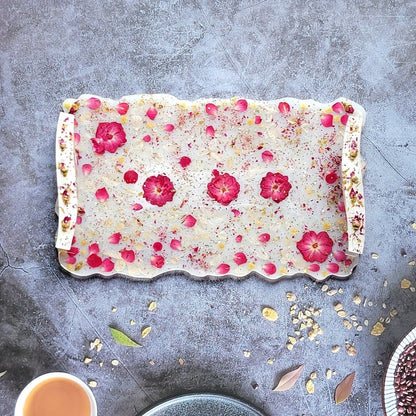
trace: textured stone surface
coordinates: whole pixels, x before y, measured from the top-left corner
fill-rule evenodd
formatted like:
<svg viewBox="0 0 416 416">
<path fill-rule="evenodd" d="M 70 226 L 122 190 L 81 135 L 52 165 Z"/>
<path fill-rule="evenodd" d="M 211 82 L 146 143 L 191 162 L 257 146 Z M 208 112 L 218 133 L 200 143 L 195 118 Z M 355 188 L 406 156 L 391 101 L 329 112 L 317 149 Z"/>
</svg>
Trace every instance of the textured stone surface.
<svg viewBox="0 0 416 416">
<path fill-rule="evenodd" d="M 234 395 L 254 404 L 268 415 L 382 415 L 381 389 L 383 374 L 395 344 L 416 324 L 416 293 L 399 288 L 403 277 L 415 285 L 416 267 L 408 263 L 416 258 L 416 230 L 411 226 L 416 219 L 416 107 L 413 102 L 416 91 L 416 3 L 411 1 L 374 1 L 292 2 L 236 0 L 132 1 L 43 1 L 3 0 L 0 12 L 0 204 L 0 372 L 8 370 L 0 380 L 0 415 L 11 416 L 18 393 L 33 377 L 52 370 L 66 371 L 99 384 L 94 390 L 101 415 L 134 416 L 151 404 L 172 395 L 194 391 L 207 391 Z M 342 95 L 361 103 L 369 113 L 363 139 L 363 154 L 367 162 L 365 184 L 368 222 L 365 253 L 349 281 L 328 281 L 328 287 L 343 290 L 332 297 L 321 291 L 322 286 L 300 276 L 272 285 L 254 277 L 241 281 L 197 281 L 170 274 L 151 283 L 135 283 L 122 279 L 78 281 L 60 272 L 54 247 L 55 217 L 54 137 L 56 121 L 62 100 L 88 93 L 117 98 L 128 93 L 169 93 L 186 100 L 201 97 L 238 95 L 259 99 L 273 99 L 288 96 L 328 101 Z M 316 319 L 324 333 L 312 341 L 298 342 L 290 352 L 286 347 L 287 337 L 296 331 L 289 314 L 288 290 L 296 294 L 299 308 L 311 305 L 323 311 Z M 293 389 L 283 394 L 271 391 L 282 372 L 300 363 L 306 363 L 304 374 Z M 341 405 L 335 405 L 332 394 L 339 381 L 351 371 L 357 371 L 352 396 Z M 107 326 L 116 326 L 144 345 L 135 350 L 114 344 Z M 367 318 L 369 327 L 347 329 L 332 307 L 334 302 L 341 301 L 349 315 L 355 314 L 361 325 Z M 381 317 L 387 317 L 394 307 L 398 312 L 380 337 L 370 335 L 371 326 Z M 260 312 L 264 305 L 274 307 L 280 316 L 276 322 L 265 321 Z M 311 371 L 316 371 L 315 394 L 308 394 L 304 386 Z M 98 336 L 104 345 L 101 351 L 90 351 L 90 343 Z M 354 342 L 358 355 L 346 355 L 345 341 Z M 351 303 L 355 293 L 368 300 L 365 306 Z M 140 329 L 149 324 L 153 330 L 141 340 Z M 327 367 L 337 372 L 330 381 L 324 377 Z M 147 305 L 156 300 L 157 308 L 150 313 Z M 332 345 L 342 346 L 337 355 L 331 352 Z M 82 360 L 87 356 L 93 359 L 87 366 Z"/>
</svg>

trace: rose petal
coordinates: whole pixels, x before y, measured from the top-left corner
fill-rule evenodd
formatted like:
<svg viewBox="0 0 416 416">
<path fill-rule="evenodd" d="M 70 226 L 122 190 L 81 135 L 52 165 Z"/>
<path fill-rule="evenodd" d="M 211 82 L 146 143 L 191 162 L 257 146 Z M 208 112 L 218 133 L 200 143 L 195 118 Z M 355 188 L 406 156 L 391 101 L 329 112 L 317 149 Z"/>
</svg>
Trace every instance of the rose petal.
<svg viewBox="0 0 416 416">
<path fill-rule="evenodd" d="M 117 112 L 121 115 L 125 115 L 128 112 L 129 108 L 129 104 L 127 103 L 119 103 L 116 107 Z"/>
<path fill-rule="evenodd" d="M 119 244 L 120 240 L 121 240 L 122 236 L 120 232 L 113 234 L 112 235 L 108 237 L 108 242 L 112 244 Z"/>
<path fill-rule="evenodd" d="M 255 120 L 254 122 L 256 125 L 261 123 L 262 122 L 262 118 L 259 116 L 255 116 Z"/>
<path fill-rule="evenodd" d="M 333 252 L 334 257 L 336 261 L 341 262 L 345 261 L 346 257 L 345 251 L 337 250 Z"/>
<path fill-rule="evenodd" d="M 207 103 L 205 109 L 206 109 L 206 113 L 212 116 L 215 116 L 217 114 L 218 110 L 217 106 L 215 104 L 209 103 Z"/>
<path fill-rule="evenodd" d="M 273 161 L 273 154 L 269 151 L 267 150 L 262 153 L 262 157 L 263 161 L 267 164 Z"/>
<path fill-rule="evenodd" d="M 124 181 L 128 184 L 133 184 L 137 182 L 138 178 L 138 173 L 133 170 L 128 170 L 130 171 L 126 171 L 124 175 Z"/>
<path fill-rule="evenodd" d="M 264 264 L 262 268 L 263 268 L 264 272 L 269 275 L 275 274 L 277 270 L 276 266 L 272 263 L 266 263 L 268 264 Z"/>
<path fill-rule="evenodd" d="M 82 171 L 85 176 L 87 176 L 91 173 L 92 169 L 92 165 L 90 164 L 84 164 L 82 167 Z"/>
<path fill-rule="evenodd" d="M 96 243 L 92 243 L 94 244 L 91 244 L 88 248 L 89 253 L 92 254 L 98 254 L 100 250 L 99 245 Z"/>
<path fill-rule="evenodd" d="M 238 265 L 241 265 L 247 262 L 247 258 L 245 254 L 242 252 L 237 252 L 239 253 L 235 253 L 233 257 L 234 262 Z"/>
<path fill-rule="evenodd" d="M 96 191 L 95 195 L 98 201 L 102 202 L 106 201 L 109 197 L 109 195 L 105 187 L 103 188 L 101 188 Z"/>
<path fill-rule="evenodd" d="M 147 110 L 146 115 L 149 119 L 154 120 L 158 113 L 157 109 L 156 108 L 152 106 L 153 107 L 151 107 Z"/>
<path fill-rule="evenodd" d="M 342 212 L 346 212 L 345 209 L 345 205 L 344 201 L 340 200 L 342 201 L 339 201 L 337 205 L 339 210 Z"/>
<path fill-rule="evenodd" d="M 80 142 L 80 134 L 78 133 L 74 133 L 74 142 L 75 144 L 79 144 Z"/>
<path fill-rule="evenodd" d="M 151 136 L 149 135 L 147 135 L 143 137 L 143 141 L 146 142 L 150 142 L 151 140 Z"/>
<path fill-rule="evenodd" d="M 341 119 L 341 123 L 346 126 L 348 121 L 349 116 L 346 114 L 342 116 Z"/>
<path fill-rule="evenodd" d="M 163 257 L 159 255 L 152 255 L 151 258 L 151 265 L 157 268 L 162 268 L 164 264 L 164 257 Z"/>
<path fill-rule="evenodd" d="M 98 98 L 92 97 L 90 97 L 86 102 L 88 108 L 92 110 L 96 110 L 97 109 L 101 106 L 101 102 Z"/>
<path fill-rule="evenodd" d="M 247 102 L 245 99 L 240 99 L 235 103 L 235 107 L 234 105 L 235 110 L 242 112 L 246 111 L 248 107 L 248 103 Z"/>
<path fill-rule="evenodd" d="M 308 266 L 308 270 L 312 272 L 318 272 L 320 270 L 320 266 L 317 264 L 312 264 Z"/>
<path fill-rule="evenodd" d="M 172 124 L 166 124 L 164 128 L 165 131 L 168 132 L 172 132 L 174 129 L 174 125 Z"/>
<path fill-rule="evenodd" d="M 233 209 L 231 210 L 234 215 L 235 218 L 237 218 L 241 216 L 241 212 L 237 209 Z"/>
<path fill-rule="evenodd" d="M 321 124 L 325 127 L 333 127 L 333 115 L 331 114 L 323 114 L 325 115 L 321 115 Z"/>
<path fill-rule="evenodd" d="M 88 265 L 92 268 L 96 268 L 100 266 L 102 263 L 102 259 L 96 254 L 92 254 L 88 256 L 86 260 Z"/>
<path fill-rule="evenodd" d="M 119 251 L 120 252 L 122 259 L 129 263 L 130 263 L 134 262 L 135 258 L 135 254 L 133 250 L 123 249 Z"/>
<path fill-rule="evenodd" d="M 67 256 L 64 261 L 66 264 L 70 264 L 73 265 L 77 262 L 76 257 L 72 256 Z"/>
<path fill-rule="evenodd" d="M 154 252 L 155 251 L 157 252 L 162 250 L 163 248 L 163 247 L 162 243 L 158 242 L 155 242 L 153 245 Z"/>
<path fill-rule="evenodd" d="M 340 102 L 335 103 L 332 107 L 332 110 L 337 113 L 339 113 L 339 114 L 344 112 L 345 110 L 343 104 Z"/>
<path fill-rule="evenodd" d="M 269 241 L 270 239 L 270 234 L 268 233 L 263 233 L 258 236 L 258 240 L 263 243 L 265 243 Z"/>
<path fill-rule="evenodd" d="M 212 137 L 216 136 L 215 135 L 215 130 L 213 126 L 208 126 L 206 129 L 206 134 Z"/>
<path fill-rule="evenodd" d="M 241 242 L 243 238 L 242 235 L 238 235 L 235 237 L 235 241 L 238 243 L 239 243 Z"/>
<path fill-rule="evenodd" d="M 113 270 L 115 266 L 114 262 L 112 262 L 110 258 L 105 258 L 107 259 L 104 259 L 101 265 L 101 270 L 104 272 L 109 272 L 113 271 Z"/>
<path fill-rule="evenodd" d="M 144 208 L 143 207 L 140 203 L 135 203 L 137 204 L 133 204 L 132 207 L 133 211 L 138 211 Z"/>
<path fill-rule="evenodd" d="M 172 239 L 170 243 L 170 247 L 174 250 L 180 250 L 178 251 L 182 250 L 182 245 L 180 240 L 176 239 Z"/>
<path fill-rule="evenodd" d="M 216 273 L 221 275 L 226 274 L 230 271 L 230 266 L 228 264 L 222 263 L 216 269 Z"/>
<path fill-rule="evenodd" d="M 335 170 L 330 170 L 325 173 L 325 180 L 328 184 L 332 184 L 336 182 L 338 178 L 338 176 Z"/>
<path fill-rule="evenodd" d="M 335 263 L 329 263 L 326 265 L 326 269 L 331 273 L 337 273 L 339 270 L 339 265 Z"/>
<path fill-rule="evenodd" d="M 181 158 L 179 162 L 182 167 L 183 168 L 185 169 L 187 167 L 191 164 L 191 159 L 189 157 L 185 156 L 181 157 Z"/>
<path fill-rule="evenodd" d="M 283 114 L 285 115 L 289 113 L 291 108 L 290 109 L 290 105 L 286 102 L 280 102 L 278 106 L 279 111 Z"/>
<path fill-rule="evenodd" d="M 187 227 L 192 227 L 196 224 L 197 220 L 191 215 L 186 215 L 183 220 L 183 224 Z"/>
</svg>

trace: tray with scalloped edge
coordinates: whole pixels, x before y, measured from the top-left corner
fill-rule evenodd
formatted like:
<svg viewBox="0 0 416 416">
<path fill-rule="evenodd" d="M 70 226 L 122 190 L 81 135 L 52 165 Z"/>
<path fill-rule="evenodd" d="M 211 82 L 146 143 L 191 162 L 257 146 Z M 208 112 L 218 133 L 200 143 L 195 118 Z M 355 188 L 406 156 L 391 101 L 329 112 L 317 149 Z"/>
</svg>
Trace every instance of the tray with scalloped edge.
<svg viewBox="0 0 416 416">
<path fill-rule="evenodd" d="M 365 117 L 364 108 L 343 97 L 328 103 L 291 98 L 269 101 L 258 101 L 241 98 L 181 100 L 169 95 L 127 95 L 117 100 L 88 95 L 65 100 L 59 116 L 56 139 L 57 203 L 58 227 L 56 237 L 59 261 L 63 268 L 78 277 L 123 275 L 132 279 L 150 279 L 169 271 L 186 272 L 195 277 L 246 276 L 253 271 L 270 280 L 302 273 L 322 281 L 331 275 L 343 277 L 350 275 L 357 263 L 364 244 L 365 217 L 363 187 L 364 164 L 360 152 L 360 139 Z"/>
</svg>

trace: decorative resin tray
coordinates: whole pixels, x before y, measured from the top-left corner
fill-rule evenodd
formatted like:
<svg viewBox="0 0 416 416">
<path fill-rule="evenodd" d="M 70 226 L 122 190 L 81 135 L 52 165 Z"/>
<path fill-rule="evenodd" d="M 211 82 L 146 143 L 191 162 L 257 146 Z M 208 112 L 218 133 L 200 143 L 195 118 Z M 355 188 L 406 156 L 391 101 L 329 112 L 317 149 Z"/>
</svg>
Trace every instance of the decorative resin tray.
<svg viewBox="0 0 416 416">
<path fill-rule="evenodd" d="M 136 279 L 149 279 L 168 271 L 185 271 L 194 276 L 244 276 L 253 271 L 271 280 L 303 272 L 320 281 L 331 275 L 348 276 L 356 265 L 364 243 L 363 162 L 360 153 L 360 137 L 366 113 L 360 105 L 343 98 L 324 104 L 313 101 L 289 98 L 273 101 L 256 101 L 239 98 L 225 99 L 201 99 L 193 102 L 180 100 L 168 95 L 134 95 L 115 100 L 84 95 L 79 98 L 66 100 L 58 122 L 56 143 L 59 223 L 56 242 L 62 267 L 80 278 L 98 273 L 104 277 L 120 274 Z"/>
</svg>

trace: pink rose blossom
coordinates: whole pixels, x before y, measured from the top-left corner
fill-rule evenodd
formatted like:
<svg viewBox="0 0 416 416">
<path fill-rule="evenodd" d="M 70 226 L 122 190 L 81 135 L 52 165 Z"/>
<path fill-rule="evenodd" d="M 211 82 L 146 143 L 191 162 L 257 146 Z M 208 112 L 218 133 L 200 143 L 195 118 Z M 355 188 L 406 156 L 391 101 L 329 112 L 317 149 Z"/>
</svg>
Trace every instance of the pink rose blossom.
<svg viewBox="0 0 416 416">
<path fill-rule="evenodd" d="M 172 182 L 167 176 L 163 175 L 156 176 L 152 176 L 146 179 L 143 185 L 143 189 L 144 193 L 143 197 L 149 202 L 153 205 L 156 205 L 160 207 L 173 200 L 174 195 L 176 191 L 175 190 Z"/>
<path fill-rule="evenodd" d="M 216 169 L 211 173 L 215 176 L 207 186 L 208 195 L 215 200 L 223 205 L 228 205 L 232 201 L 236 199 L 238 195 L 240 190 L 240 186 L 236 179 L 232 176 L 227 173 L 221 175 Z"/>
<path fill-rule="evenodd" d="M 247 258 L 245 254 L 242 252 L 237 252 L 239 253 L 235 253 L 233 257 L 234 262 L 238 265 L 241 265 L 247 262 Z"/>
<path fill-rule="evenodd" d="M 135 258 L 135 254 L 133 250 L 125 249 L 121 249 L 120 252 L 122 259 L 129 263 L 130 263 L 134 262 Z"/>
<path fill-rule="evenodd" d="M 109 195 L 105 187 L 98 189 L 95 194 L 96 197 L 98 201 L 102 202 L 106 201 L 109 197 Z"/>
<path fill-rule="evenodd" d="M 209 103 L 207 103 L 205 108 L 208 115 L 215 116 L 217 114 L 218 110 L 217 106 L 215 104 Z"/>
<path fill-rule="evenodd" d="M 92 97 L 90 97 L 86 102 L 88 108 L 92 110 L 96 110 L 97 109 L 101 106 L 101 102 L 98 98 Z"/>
<path fill-rule="evenodd" d="M 216 269 L 216 273 L 219 274 L 223 275 L 228 273 L 230 270 L 230 266 L 228 264 L 222 263 Z"/>
<path fill-rule="evenodd" d="M 309 262 L 316 262 L 321 263 L 325 261 L 331 252 L 333 245 L 333 241 L 325 231 L 319 232 L 318 234 L 313 231 L 308 232 L 304 233 L 302 239 L 296 243 L 297 248 L 301 253 L 304 259 Z"/>
<path fill-rule="evenodd" d="M 241 99 L 236 102 L 234 107 L 236 111 L 245 112 L 247 110 L 248 106 L 248 104 L 246 100 L 245 99 Z"/>
<path fill-rule="evenodd" d="M 121 115 L 125 115 L 128 112 L 129 108 L 129 104 L 127 103 L 119 103 L 116 107 L 117 112 Z"/>
<path fill-rule="evenodd" d="M 119 233 L 112 234 L 112 235 L 108 237 L 108 242 L 111 244 L 119 244 L 120 241 L 122 237 L 121 233 L 117 232 Z"/>
<path fill-rule="evenodd" d="M 116 122 L 104 122 L 99 124 L 96 131 L 95 138 L 91 139 L 93 146 L 93 150 L 98 154 L 104 154 L 106 150 L 111 153 L 115 153 L 118 148 L 122 146 L 126 143 L 126 135 L 122 125 Z"/>
<path fill-rule="evenodd" d="M 133 184 L 137 182 L 138 178 L 138 173 L 133 170 L 128 170 L 130 171 L 126 171 L 124 175 L 124 181 L 128 184 Z"/>
<path fill-rule="evenodd" d="M 157 109 L 156 108 L 152 106 L 153 107 L 151 107 L 147 110 L 146 115 L 149 119 L 154 120 L 158 113 Z"/>
<path fill-rule="evenodd" d="M 286 199 L 292 186 L 289 182 L 287 176 L 284 176 L 279 173 L 274 173 L 268 172 L 266 176 L 262 180 L 260 184 L 261 190 L 260 195 L 266 199 L 270 198 L 274 201 L 278 203 Z"/>
<path fill-rule="evenodd" d="M 197 220 L 191 215 L 186 215 L 183 220 L 183 224 L 187 227 L 192 227 L 196 224 Z"/>
<path fill-rule="evenodd" d="M 98 255 L 93 253 L 88 256 L 86 260 L 88 265 L 92 268 L 96 268 L 100 266 L 102 263 L 102 259 Z"/>
<path fill-rule="evenodd" d="M 151 265 L 157 268 L 162 268 L 165 260 L 163 256 L 157 255 L 152 255 L 151 258 Z"/>
<path fill-rule="evenodd" d="M 107 258 L 103 260 L 101 264 L 101 270 L 104 272 L 109 272 L 113 271 L 113 270 L 115 266 L 114 262 L 109 258 Z"/>
<path fill-rule="evenodd" d="M 272 263 L 266 263 L 268 264 L 264 264 L 262 268 L 263 268 L 264 272 L 269 275 L 275 274 L 277 270 L 276 266 Z"/>
<path fill-rule="evenodd" d="M 279 111 L 283 114 L 285 115 L 289 113 L 290 111 L 290 105 L 286 102 L 280 102 L 278 106 Z"/>
</svg>

